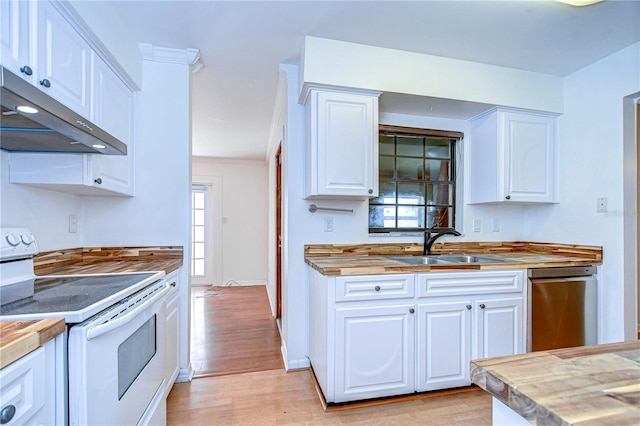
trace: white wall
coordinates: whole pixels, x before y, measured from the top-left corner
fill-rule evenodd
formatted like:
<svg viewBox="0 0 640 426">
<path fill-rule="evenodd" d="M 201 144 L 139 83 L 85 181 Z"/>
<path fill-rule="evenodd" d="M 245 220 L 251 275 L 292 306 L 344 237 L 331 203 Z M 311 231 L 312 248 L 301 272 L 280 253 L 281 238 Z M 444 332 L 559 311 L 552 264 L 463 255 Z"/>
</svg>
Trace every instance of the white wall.
<svg viewBox="0 0 640 426">
<path fill-rule="evenodd" d="M 4 150 L 0 150 L 1 163 L 0 168 L 0 227 L 27 227 L 36 236 L 39 251 L 48 251 L 81 246 L 83 233 L 82 224 L 83 198 L 79 196 L 9 183 L 9 160 L 10 154 Z M 69 233 L 69 214 L 77 214 L 80 220 L 77 233 Z"/>
<path fill-rule="evenodd" d="M 233 161 L 194 156 L 192 160 L 192 177 L 219 176 L 221 181 L 222 237 L 220 241 L 214 241 L 214 244 L 220 244 L 222 248 L 222 285 L 232 280 L 242 284 L 265 284 L 267 279 L 268 239 L 268 165 L 263 162 Z"/>
<path fill-rule="evenodd" d="M 635 258 L 625 254 L 623 244 L 623 221 L 625 213 L 637 215 L 637 211 L 623 211 L 623 98 L 640 91 L 640 42 L 595 63 L 565 78 L 565 111 L 560 121 L 560 203 L 552 207 L 529 208 L 525 215 L 525 238 L 531 240 L 544 240 L 569 243 L 597 245 L 603 246 L 604 260 L 599 274 L 600 342 L 613 342 L 623 340 L 625 315 L 624 302 L 624 285 L 637 285 L 633 282 L 624 283 L 624 262 L 635 262 Z M 596 197 L 608 197 L 609 213 L 596 213 Z M 635 317 L 626 319 L 635 323 Z"/>
</svg>

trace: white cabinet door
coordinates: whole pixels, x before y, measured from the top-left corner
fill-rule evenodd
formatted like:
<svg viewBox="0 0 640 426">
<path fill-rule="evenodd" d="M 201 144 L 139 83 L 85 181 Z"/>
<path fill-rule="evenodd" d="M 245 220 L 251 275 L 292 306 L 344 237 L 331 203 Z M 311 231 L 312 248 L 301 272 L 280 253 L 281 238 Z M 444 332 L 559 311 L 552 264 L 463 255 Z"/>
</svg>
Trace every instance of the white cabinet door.
<svg viewBox="0 0 640 426">
<path fill-rule="evenodd" d="M 340 402 L 409 393 L 414 392 L 414 352 L 415 348 L 414 337 L 415 321 L 414 304 L 360 308 L 336 308 L 335 363 L 335 402 Z"/>
<path fill-rule="evenodd" d="M 36 2 L 21 0 L 1 0 L 0 5 L 0 63 L 6 68 L 18 75 L 33 83 L 35 80 L 34 72 L 35 66 L 35 55 L 31 43 L 35 44 L 33 37 L 34 32 L 30 20 L 31 16 L 30 9 L 35 10 Z"/>
<path fill-rule="evenodd" d="M 497 297 L 489 299 L 476 299 L 473 309 L 474 315 L 475 340 L 473 358 L 484 358 L 520 354 L 524 352 L 524 341 L 525 337 L 523 303 L 523 297 L 507 297 L 501 298 Z"/>
<path fill-rule="evenodd" d="M 37 78 L 37 86 L 63 104 L 85 117 L 89 117 L 90 109 L 89 99 L 90 67 L 90 46 L 60 14 L 50 2 L 38 2 L 37 19 L 37 61 L 38 65 L 35 71 Z"/>
<path fill-rule="evenodd" d="M 440 302 L 418 305 L 417 342 L 417 392 L 460 386 L 470 385 L 469 364 L 471 357 L 471 300 L 465 301 Z"/>
<path fill-rule="evenodd" d="M 127 155 L 91 155 L 92 182 L 98 181 L 100 186 L 104 189 L 127 195 L 134 195 L 134 158 L 133 135 L 134 95 L 107 65 L 107 64 L 92 51 L 91 108 L 91 121 L 109 133 L 127 144 Z"/>
<path fill-rule="evenodd" d="M 311 89 L 306 102 L 307 124 L 306 198 L 352 197 L 360 199 L 378 196 L 378 94 L 346 93 Z"/>
<path fill-rule="evenodd" d="M 167 281 L 172 288 L 167 295 L 165 310 L 166 314 L 165 333 L 165 370 L 164 374 L 165 382 L 165 395 L 168 395 L 179 373 L 179 344 L 178 340 L 179 322 L 179 301 L 180 297 L 178 289 L 178 273 L 173 273 L 167 277 Z"/>
<path fill-rule="evenodd" d="M 507 112 L 504 115 L 503 129 L 506 161 L 505 166 L 505 199 L 514 201 L 550 203 L 554 201 L 556 173 L 555 163 L 556 157 L 555 117 L 539 115 Z"/>
<path fill-rule="evenodd" d="M 499 203 L 503 202 L 540 203 L 551 203 L 558 202 L 557 190 L 558 164 L 557 151 L 558 147 L 557 124 L 557 117 L 552 114 L 516 111 L 498 108 L 470 120 L 470 180 L 469 193 L 470 203 Z"/>
</svg>

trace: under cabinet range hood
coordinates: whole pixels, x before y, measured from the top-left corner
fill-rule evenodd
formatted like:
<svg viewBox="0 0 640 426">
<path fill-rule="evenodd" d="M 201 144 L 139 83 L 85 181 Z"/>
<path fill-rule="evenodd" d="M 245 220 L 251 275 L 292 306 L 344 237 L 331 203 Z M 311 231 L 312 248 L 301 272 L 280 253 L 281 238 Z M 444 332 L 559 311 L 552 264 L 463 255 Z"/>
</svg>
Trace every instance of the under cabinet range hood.
<svg viewBox="0 0 640 426">
<path fill-rule="evenodd" d="M 127 154 L 127 145 L 116 138 L 5 68 L 0 65 L 0 105 L 1 109 L 0 120 L 0 148 L 6 151 L 64 153 L 85 153 L 119 155 Z"/>
</svg>

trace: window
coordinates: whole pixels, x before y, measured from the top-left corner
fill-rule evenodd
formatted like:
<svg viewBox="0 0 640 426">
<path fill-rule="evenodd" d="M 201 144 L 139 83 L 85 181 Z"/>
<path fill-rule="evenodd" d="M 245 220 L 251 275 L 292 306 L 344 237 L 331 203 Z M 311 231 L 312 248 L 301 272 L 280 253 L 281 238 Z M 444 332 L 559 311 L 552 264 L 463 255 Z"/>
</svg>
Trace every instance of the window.
<svg viewBox="0 0 640 426">
<path fill-rule="evenodd" d="M 193 186 L 192 191 L 192 230 L 191 271 L 191 277 L 200 277 L 205 276 L 205 225 L 206 187 L 202 186 Z"/>
<path fill-rule="evenodd" d="M 456 191 L 455 154 L 456 142 L 462 139 L 463 133 L 454 132 L 381 125 L 379 137 L 379 196 L 369 201 L 369 233 L 384 232 L 423 231 L 427 228 L 438 230 L 455 228 L 455 195 Z"/>
</svg>

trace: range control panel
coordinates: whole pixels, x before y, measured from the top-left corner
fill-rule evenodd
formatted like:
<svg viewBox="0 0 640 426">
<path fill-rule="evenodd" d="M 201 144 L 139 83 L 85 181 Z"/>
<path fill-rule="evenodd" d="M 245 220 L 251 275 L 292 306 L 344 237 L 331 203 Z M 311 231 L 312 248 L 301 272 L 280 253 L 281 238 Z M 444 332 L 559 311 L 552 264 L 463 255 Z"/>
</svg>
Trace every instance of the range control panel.
<svg viewBox="0 0 640 426">
<path fill-rule="evenodd" d="M 31 257 L 38 253 L 37 245 L 34 237 L 27 228 L 0 228 L 0 261 Z"/>
</svg>

